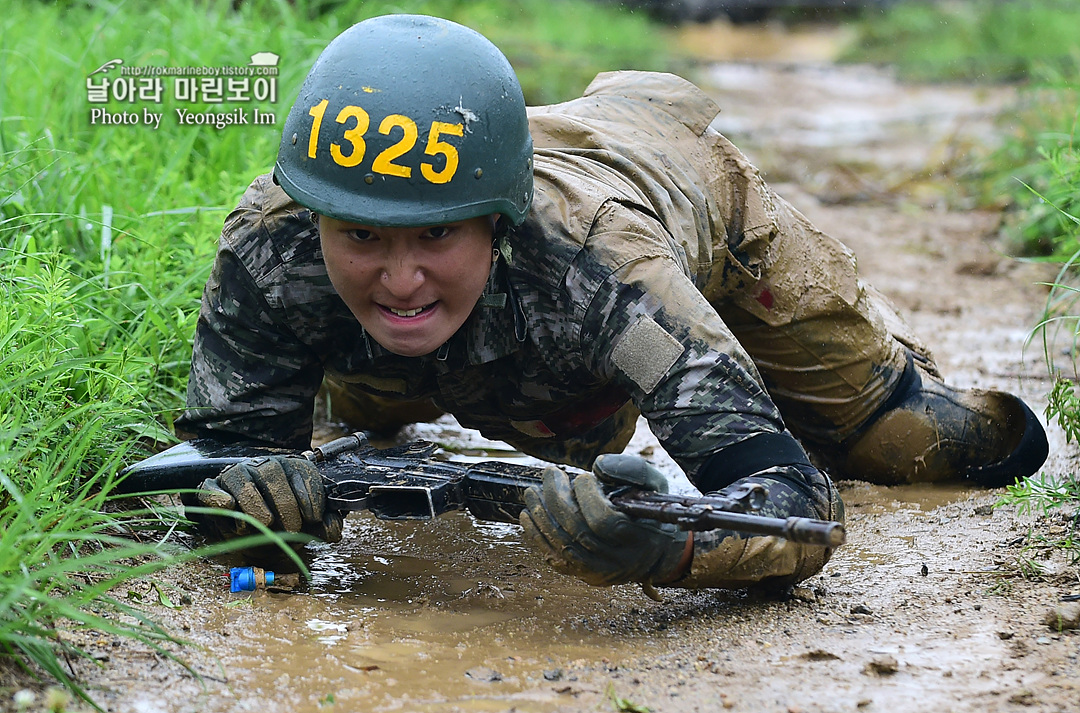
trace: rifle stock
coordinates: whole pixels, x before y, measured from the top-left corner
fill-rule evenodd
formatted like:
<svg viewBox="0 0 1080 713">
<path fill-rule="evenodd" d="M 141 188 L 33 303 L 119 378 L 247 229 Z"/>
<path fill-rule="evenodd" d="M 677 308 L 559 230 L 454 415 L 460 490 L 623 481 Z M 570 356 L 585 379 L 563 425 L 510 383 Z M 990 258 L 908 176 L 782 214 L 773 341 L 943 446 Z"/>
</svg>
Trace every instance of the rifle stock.
<svg viewBox="0 0 1080 713">
<path fill-rule="evenodd" d="M 515 523 L 524 505 L 524 490 L 541 483 L 542 469 L 498 461 L 463 463 L 435 459 L 436 444 L 419 441 L 387 449 L 375 449 L 361 432 L 337 439 L 301 454 L 316 463 L 327 487 L 328 508 L 344 511 L 369 511 L 381 520 L 429 520 L 449 511 L 466 510 L 480 520 Z M 762 485 L 733 487 L 714 495 L 697 497 L 662 494 L 624 486 L 613 488 L 608 495 L 617 509 L 633 517 L 642 517 L 676 524 L 687 530 L 729 529 L 739 532 L 779 536 L 802 543 L 833 547 L 843 544 L 846 532 L 840 523 L 802 518 L 771 518 L 753 514 L 767 499 L 767 490 Z M 241 444 L 223 445 L 205 438 L 180 444 L 125 469 L 118 490 L 127 493 L 198 488 L 204 479 L 216 477 L 224 468 L 251 457 L 288 454 L 293 451 Z"/>
</svg>

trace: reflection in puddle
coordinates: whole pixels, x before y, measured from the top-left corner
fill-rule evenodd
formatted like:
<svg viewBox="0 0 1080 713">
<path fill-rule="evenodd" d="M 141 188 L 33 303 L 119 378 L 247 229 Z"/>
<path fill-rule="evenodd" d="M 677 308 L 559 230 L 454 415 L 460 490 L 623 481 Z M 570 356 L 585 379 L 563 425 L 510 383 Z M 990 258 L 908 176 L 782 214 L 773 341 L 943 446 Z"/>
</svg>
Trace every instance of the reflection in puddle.
<svg viewBox="0 0 1080 713">
<path fill-rule="evenodd" d="M 961 483 L 938 484 L 929 483 L 895 486 L 884 486 L 845 481 L 841 486 L 841 495 L 846 505 L 849 529 L 848 543 L 835 554 L 829 566 L 835 571 L 847 569 L 858 571 L 889 569 L 913 576 L 926 576 L 929 570 L 956 569 L 949 544 L 954 535 L 946 525 L 951 521 L 973 516 L 972 507 L 967 504 L 974 492 L 972 488 Z M 868 516 L 873 516 L 877 525 L 868 532 L 860 529 L 859 524 Z"/>
<path fill-rule="evenodd" d="M 650 601 L 635 587 L 595 588 L 549 571 L 523 542 L 515 526 L 477 522 L 464 513 L 453 513 L 430 522 L 383 522 L 365 514 L 349 517 L 345 541 L 333 546 L 319 545 L 308 550 L 312 578 L 309 593 L 290 596 L 263 593 L 251 598 L 251 606 L 224 614 L 231 650 L 223 659 L 239 687 L 271 691 L 291 704 L 307 708 L 330 693 L 341 706 L 368 711 L 508 710 L 552 712 L 571 703 L 557 692 L 567 686 L 550 682 L 584 661 L 621 661 L 662 654 L 667 637 L 679 635 L 667 625 L 674 610 L 690 617 L 714 616 L 737 621 L 740 605 L 727 594 L 671 592 L 663 604 Z M 843 494 L 855 513 L 881 512 L 900 523 L 894 532 L 856 539 L 840 550 L 829 568 L 856 573 L 872 568 L 907 569 L 916 577 L 925 556 L 927 521 L 970 495 L 970 490 L 956 486 L 919 485 L 887 487 L 845 483 Z M 847 577 L 830 586 L 851 586 Z"/>
<path fill-rule="evenodd" d="M 319 619 L 311 619 L 305 623 L 309 629 L 315 632 L 323 634 L 317 638 L 317 642 L 328 645 L 333 645 L 345 639 L 344 635 L 347 631 L 346 625 L 338 623 L 324 621 Z"/>
</svg>

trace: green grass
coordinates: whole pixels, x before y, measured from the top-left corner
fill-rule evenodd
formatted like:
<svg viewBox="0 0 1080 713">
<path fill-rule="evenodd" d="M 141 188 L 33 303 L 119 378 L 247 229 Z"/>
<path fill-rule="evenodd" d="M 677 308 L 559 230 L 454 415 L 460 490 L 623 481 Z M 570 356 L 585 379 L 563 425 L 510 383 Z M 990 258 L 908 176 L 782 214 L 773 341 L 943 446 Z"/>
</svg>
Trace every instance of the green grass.
<svg viewBox="0 0 1080 713">
<path fill-rule="evenodd" d="M 1080 276 L 1077 269 L 1080 264 L 1080 220 L 1074 212 L 1080 181 L 1075 169 L 1076 155 L 1070 134 L 1069 143 L 1054 150 L 1040 149 L 1040 158 L 1026 167 L 1052 199 L 1025 185 L 1026 197 L 1038 201 L 1029 204 L 1025 220 L 1014 220 L 1013 225 L 1046 242 L 1051 260 L 1061 263 L 1056 278 L 1046 285 L 1048 290 L 1042 316 L 1032 333 L 1041 339 L 1044 355 L 1055 384 L 1047 395 L 1046 418 L 1060 427 L 1068 444 L 1080 443 L 1080 399 L 1076 392 L 1078 378 L 1077 357 L 1080 346 Z M 1030 529 L 1024 551 L 1017 563 L 1017 571 L 1027 578 L 1041 578 L 1042 570 L 1036 559 L 1058 552 L 1067 555 L 1073 581 L 1080 575 L 1080 538 L 1078 532 L 1080 509 L 1080 480 L 1075 472 L 1056 474 L 1040 472 L 1010 486 L 995 505 L 1015 507 L 1021 514 L 1034 513 L 1043 516 Z"/>
<path fill-rule="evenodd" d="M 867 10 L 858 26 L 859 38 L 848 50 L 844 59 L 893 65 L 905 79 L 920 81 L 966 81 L 981 82 L 1025 79 L 1047 67 L 1074 74 L 1080 60 L 1080 51 L 1075 41 L 1080 31 L 1080 6 L 1071 0 L 944 0 L 940 2 L 897 2 L 885 11 Z"/>
<path fill-rule="evenodd" d="M 1021 514 L 1038 513 L 1046 513 L 1054 509 L 1077 501 L 1080 497 L 1080 484 L 1075 481 L 1066 481 L 1062 482 L 1042 476 L 1035 476 L 1020 483 L 1007 487 L 1007 493 L 998 504 L 1016 506 Z"/>
<path fill-rule="evenodd" d="M 1050 257 L 1059 262 L 1069 263 L 1078 246 L 1075 215 L 1080 215 L 1080 148 L 1077 143 L 1080 114 L 1080 96 L 1074 87 L 1039 85 L 1024 89 L 1014 115 L 1019 120 L 1015 130 L 1003 147 L 990 158 L 987 187 L 1003 198 L 1008 208 L 1009 239 L 1020 254 Z"/>
<path fill-rule="evenodd" d="M 1047 107 L 1022 126 L 1037 127 L 1044 121 L 1063 121 L 1053 110 L 1065 106 L 1071 125 L 1065 132 L 1037 131 L 1035 139 L 1016 138 L 999 153 L 1017 150 L 1017 146 L 1035 146 L 1035 158 L 1023 165 L 1014 178 L 1024 188 L 1015 202 L 1010 224 L 1015 243 L 1024 250 L 1049 255 L 1043 259 L 1060 264 L 1055 279 L 1046 284 L 1048 290 L 1042 316 L 1032 333 L 1041 340 L 1044 356 L 1055 385 L 1047 395 L 1046 418 L 1060 427 L 1068 444 L 1080 443 L 1080 399 L 1076 392 L 1078 376 L 1077 359 L 1080 347 L 1080 223 L 1077 210 L 1080 206 L 1080 174 L 1077 170 L 1075 92 L 1070 91 L 1042 92 L 1036 106 Z M 1041 472 L 1009 486 L 997 506 L 1015 506 L 1020 513 L 1037 513 L 1043 516 L 1027 535 L 1026 555 L 1019 560 L 1020 572 L 1029 577 L 1042 575 L 1034 555 L 1044 557 L 1056 551 L 1067 555 L 1074 579 L 1080 572 L 1075 569 L 1080 560 L 1080 538 L 1076 537 L 1080 507 L 1080 481 L 1075 473 L 1051 474 Z"/>
<path fill-rule="evenodd" d="M 169 637 L 139 612 L 108 593 L 118 581 L 152 571 L 163 559 L 147 557 L 159 549 L 156 544 L 139 544 L 118 534 L 122 529 L 160 522 L 162 516 L 135 509 L 122 514 L 106 514 L 111 483 L 138 436 L 167 437 L 145 405 L 144 395 L 135 387 L 137 374 L 149 364 L 125 348 L 112 352 L 102 349 L 97 337 L 114 326 L 101 319 L 101 299 L 109 293 L 100 283 L 73 276 L 68 259 L 56 252 L 42 253 L 27 248 L 33 237 L 24 233 L 21 248 L 0 247 L 0 284 L 6 308 L 0 315 L 0 380 L 6 387 L 0 394 L 0 650 L 70 686 L 85 697 L 61 664 L 61 656 L 79 654 L 79 649 L 60 637 L 60 622 L 66 630 L 85 628 L 131 636 L 157 647 Z M 16 219 L 9 218 L 2 229 L 6 239 L 14 237 L 8 229 Z"/>
<path fill-rule="evenodd" d="M 980 168 L 972 172 L 964 192 L 977 197 L 985 207 L 1007 207 L 1007 238 L 1015 253 L 1067 260 L 1075 249 L 1075 227 L 1067 216 L 1080 214 L 1080 192 L 1076 191 L 1080 167 L 1075 140 L 1080 102 L 1075 79 L 1080 63 L 1080 5 L 1070 0 L 952 0 L 940 2 L 901 2 L 884 11 L 867 11 L 857 25 L 857 38 L 847 49 L 845 60 L 884 63 L 896 68 L 900 77 L 911 81 L 996 83 L 1011 82 L 1020 84 L 1017 105 L 1002 119 L 1005 144 L 979 161 Z"/>
<path fill-rule="evenodd" d="M 32 674 L 55 679 L 86 698 L 63 661 L 83 654 L 64 632 L 86 629 L 132 637 L 159 648 L 172 640 L 136 603 L 116 594 L 118 584 L 194 554 L 168 544 L 177 519 L 168 510 L 117 508 L 112 491 L 119 468 L 172 441 L 171 424 L 183 402 L 195 318 L 223 219 L 253 177 L 272 168 L 283 120 L 303 77 L 323 46 L 353 22 L 389 11 L 430 13 L 456 19 L 492 36 L 517 66 L 530 103 L 558 101 L 577 95 L 597 71 L 623 68 L 672 69 L 662 33 L 643 17 L 583 0 L 342 2 L 246 0 L 236 10 L 225 0 L 15 1 L 0 16 L 0 290 L 6 308 L 0 312 L 0 534 L 0 653 Z M 280 54 L 277 102 L 189 106 L 193 111 L 259 108 L 276 116 L 277 125 L 216 128 L 178 125 L 173 116 L 178 105 L 166 78 L 162 101 L 108 102 L 110 112 L 164 112 L 161 127 L 92 125 L 85 80 L 99 66 L 118 57 L 128 66 L 155 65 L 166 67 L 245 65 L 260 50 Z"/>
<path fill-rule="evenodd" d="M 1072 478 L 1059 478 L 1044 474 L 1036 474 L 1006 488 L 1006 492 L 996 503 L 996 507 L 1013 506 L 1018 513 L 1036 516 L 1026 535 L 1024 544 L 1013 568 L 1016 574 L 1026 579 L 1042 579 L 1047 573 L 1043 561 L 1056 554 L 1064 555 L 1067 570 L 1055 573 L 1064 582 L 1075 582 L 1080 573 L 1080 527 L 1076 518 L 1080 495 L 1080 482 Z"/>
</svg>

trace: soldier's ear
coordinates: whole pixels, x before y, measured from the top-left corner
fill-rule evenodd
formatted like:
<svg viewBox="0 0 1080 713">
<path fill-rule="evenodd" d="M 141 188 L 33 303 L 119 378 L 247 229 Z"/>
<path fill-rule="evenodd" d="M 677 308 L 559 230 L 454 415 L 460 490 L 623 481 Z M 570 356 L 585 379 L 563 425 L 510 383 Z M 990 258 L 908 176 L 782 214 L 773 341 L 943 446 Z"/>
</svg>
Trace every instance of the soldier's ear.
<svg viewBox="0 0 1080 713">
<path fill-rule="evenodd" d="M 489 217 L 491 221 L 493 242 L 499 240 L 508 234 L 511 225 L 510 221 L 503 214 L 491 214 Z"/>
</svg>

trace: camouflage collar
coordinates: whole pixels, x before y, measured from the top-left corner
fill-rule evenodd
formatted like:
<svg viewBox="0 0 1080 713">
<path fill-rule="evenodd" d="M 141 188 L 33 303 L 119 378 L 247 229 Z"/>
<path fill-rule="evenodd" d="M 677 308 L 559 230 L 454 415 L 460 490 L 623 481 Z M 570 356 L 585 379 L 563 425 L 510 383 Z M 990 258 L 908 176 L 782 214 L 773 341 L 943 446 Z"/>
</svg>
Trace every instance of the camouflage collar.
<svg viewBox="0 0 1080 713">
<path fill-rule="evenodd" d="M 458 333 L 464 333 L 466 346 L 466 359 L 470 365 L 484 364 L 504 357 L 518 350 L 527 333 L 527 325 L 523 310 L 507 274 L 507 267 L 501 257 L 493 266 L 485 289 L 469 319 Z M 456 342 L 458 335 L 450 340 Z"/>
</svg>

